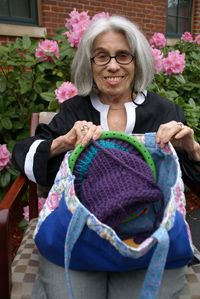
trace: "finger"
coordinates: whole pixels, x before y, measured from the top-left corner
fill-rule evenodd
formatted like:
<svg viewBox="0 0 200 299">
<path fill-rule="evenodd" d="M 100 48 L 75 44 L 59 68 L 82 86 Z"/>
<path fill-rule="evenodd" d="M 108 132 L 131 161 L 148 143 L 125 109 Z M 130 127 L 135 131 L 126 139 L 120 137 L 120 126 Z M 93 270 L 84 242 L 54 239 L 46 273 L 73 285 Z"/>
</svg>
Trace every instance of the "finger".
<svg viewBox="0 0 200 299">
<path fill-rule="evenodd" d="M 185 127 L 182 123 L 174 121 L 171 121 L 170 123 L 164 124 L 160 126 L 156 136 L 156 141 L 157 143 L 161 143 L 162 141 L 163 145 L 165 142 L 165 144 L 175 137 L 175 136 L 185 129 Z"/>
<path fill-rule="evenodd" d="M 96 140 L 102 135 L 103 131 L 103 127 L 99 125 L 100 126 L 96 126 L 96 130 L 93 135 L 93 139 Z"/>
<path fill-rule="evenodd" d="M 83 136 L 82 142 L 82 146 L 84 146 L 88 144 L 92 138 L 96 140 L 97 139 L 101 136 L 103 129 L 101 126 L 97 126 L 92 124 L 93 125 L 90 125 L 88 130 L 84 137 Z"/>
</svg>

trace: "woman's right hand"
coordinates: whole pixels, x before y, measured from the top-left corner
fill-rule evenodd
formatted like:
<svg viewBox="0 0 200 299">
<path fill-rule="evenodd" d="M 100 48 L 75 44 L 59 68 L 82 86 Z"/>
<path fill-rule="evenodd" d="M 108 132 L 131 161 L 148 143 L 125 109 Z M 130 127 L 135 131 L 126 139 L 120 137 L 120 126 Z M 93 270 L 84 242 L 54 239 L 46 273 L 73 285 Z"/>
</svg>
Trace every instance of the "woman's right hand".
<svg viewBox="0 0 200 299">
<path fill-rule="evenodd" d="M 82 147 L 88 144 L 91 139 L 97 140 L 101 135 L 103 131 L 103 130 L 102 126 L 97 126 L 92 123 L 93 122 L 81 121 L 77 121 L 74 125 L 73 127 L 68 133 L 53 140 L 50 150 L 49 157 L 49 159 L 55 156 L 73 149 L 80 143 L 82 143 Z"/>
</svg>

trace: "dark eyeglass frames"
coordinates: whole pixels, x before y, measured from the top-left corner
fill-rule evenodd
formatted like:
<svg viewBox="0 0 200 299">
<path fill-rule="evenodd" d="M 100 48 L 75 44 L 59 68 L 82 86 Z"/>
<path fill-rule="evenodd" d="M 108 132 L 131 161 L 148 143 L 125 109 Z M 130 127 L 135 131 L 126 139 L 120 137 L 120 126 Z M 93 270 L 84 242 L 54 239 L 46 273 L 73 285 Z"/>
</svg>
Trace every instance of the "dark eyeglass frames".
<svg viewBox="0 0 200 299">
<path fill-rule="evenodd" d="M 107 54 L 103 53 L 100 53 L 91 58 L 92 61 L 97 65 L 104 65 L 108 64 L 111 60 L 113 57 L 117 62 L 118 63 L 124 65 L 131 63 L 135 57 L 134 55 L 127 53 L 120 53 L 115 56 L 111 56 Z"/>
</svg>

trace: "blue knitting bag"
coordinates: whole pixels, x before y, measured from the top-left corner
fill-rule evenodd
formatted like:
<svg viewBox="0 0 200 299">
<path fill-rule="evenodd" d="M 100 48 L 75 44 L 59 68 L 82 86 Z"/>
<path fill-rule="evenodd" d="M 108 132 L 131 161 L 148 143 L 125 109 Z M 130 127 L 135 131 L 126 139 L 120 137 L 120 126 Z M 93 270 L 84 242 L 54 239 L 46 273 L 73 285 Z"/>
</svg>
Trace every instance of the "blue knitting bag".
<svg viewBox="0 0 200 299">
<path fill-rule="evenodd" d="M 186 214 L 185 205 L 184 186 L 181 176 L 181 172 L 177 154 L 170 143 L 163 149 L 157 145 L 155 139 L 156 133 L 149 133 L 131 136 L 117 132 L 103 132 L 104 136 L 118 139 L 122 136 L 130 142 L 137 141 L 136 147 L 142 154 L 156 181 L 157 189 L 163 196 L 163 200 L 155 200 L 155 195 L 150 202 L 146 201 L 138 207 L 138 201 L 134 202 L 135 211 L 130 204 L 124 207 L 125 214 L 130 210 L 129 216 L 123 221 L 117 222 L 122 216 L 121 212 L 112 218 L 111 224 L 105 220 L 110 217 L 98 219 L 79 199 L 75 191 L 75 177 L 73 173 L 74 161 L 79 153 L 66 153 L 44 206 L 40 213 L 37 226 L 34 235 L 35 242 L 41 254 L 49 260 L 58 265 L 65 267 L 67 280 L 70 293 L 73 299 L 73 291 L 71 287 L 68 269 L 81 270 L 108 271 L 127 271 L 137 269 L 148 269 L 143 285 L 141 299 L 156 298 L 162 277 L 164 269 L 178 268 L 187 265 L 193 256 L 193 250 L 190 230 L 185 218 Z M 119 182 L 124 175 L 123 168 L 116 172 L 116 177 Z M 97 152 L 101 150 L 99 146 L 106 148 L 108 144 L 98 141 Z M 93 152 L 93 158 L 85 156 L 86 165 L 91 164 L 91 159 L 95 161 Z M 113 205 L 113 201 L 106 196 L 101 196 L 101 200 L 108 200 L 108 204 Z M 79 178 L 78 183 L 83 190 L 82 182 L 86 177 Z M 119 184 L 120 189 L 124 189 L 124 184 Z M 88 204 L 94 206 L 91 199 Z M 118 211 L 122 209 L 119 203 Z M 89 191 L 85 187 L 87 196 Z"/>
</svg>

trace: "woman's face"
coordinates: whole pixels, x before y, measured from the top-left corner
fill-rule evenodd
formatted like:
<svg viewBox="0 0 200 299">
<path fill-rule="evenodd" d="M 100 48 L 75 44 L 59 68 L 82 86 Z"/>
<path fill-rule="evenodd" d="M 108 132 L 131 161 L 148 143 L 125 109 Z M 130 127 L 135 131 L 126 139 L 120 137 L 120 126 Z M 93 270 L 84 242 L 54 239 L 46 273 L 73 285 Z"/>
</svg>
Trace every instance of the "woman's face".
<svg viewBox="0 0 200 299">
<path fill-rule="evenodd" d="M 130 63 L 126 65 L 119 64 L 113 57 L 108 64 L 103 66 L 97 65 L 92 61 L 93 78 L 100 92 L 100 99 L 106 103 L 113 101 L 127 102 L 131 100 L 131 84 L 133 80 L 135 73 L 135 59 Z M 93 56 L 101 53 L 109 54 L 110 56 L 114 56 L 120 53 L 127 53 L 132 54 L 124 34 L 110 31 L 108 32 L 102 33 L 96 37 L 93 46 Z"/>
</svg>

